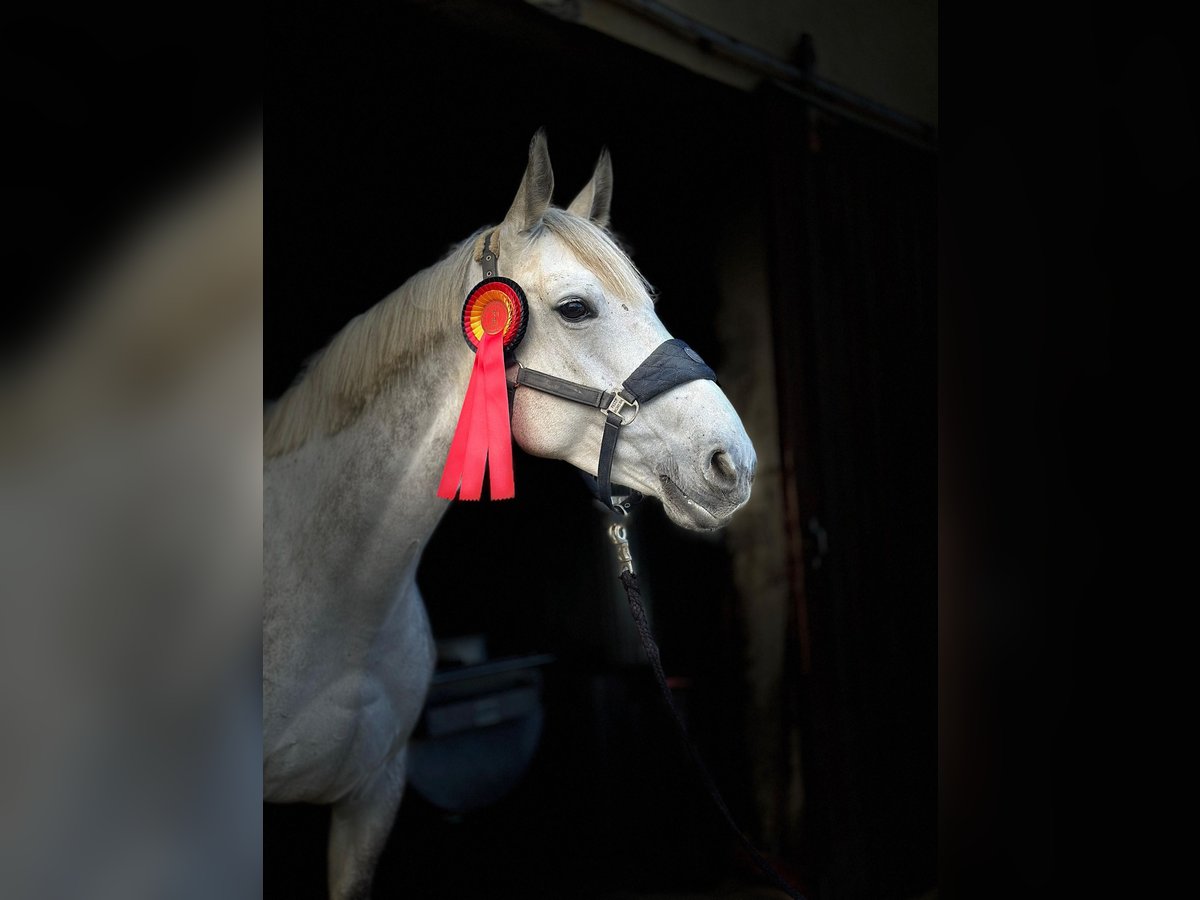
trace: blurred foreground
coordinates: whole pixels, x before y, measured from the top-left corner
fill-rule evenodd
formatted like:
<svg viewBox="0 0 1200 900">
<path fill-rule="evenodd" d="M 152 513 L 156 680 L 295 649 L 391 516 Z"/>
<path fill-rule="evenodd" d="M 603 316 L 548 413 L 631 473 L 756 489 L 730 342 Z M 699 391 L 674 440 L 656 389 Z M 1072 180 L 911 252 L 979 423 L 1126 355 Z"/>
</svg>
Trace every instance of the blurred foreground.
<svg viewBox="0 0 1200 900">
<path fill-rule="evenodd" d="M 261 136 L 244 137 L 153 202 L 116 236 L 65 296 L 46 301 L 54 316 L 33 341 L 10 352 L 0 369 L 0 720 L 0 893 L 9 897 L 234 897 L 261 894 L 260 636 L 263 199 Z"/>
</svg>

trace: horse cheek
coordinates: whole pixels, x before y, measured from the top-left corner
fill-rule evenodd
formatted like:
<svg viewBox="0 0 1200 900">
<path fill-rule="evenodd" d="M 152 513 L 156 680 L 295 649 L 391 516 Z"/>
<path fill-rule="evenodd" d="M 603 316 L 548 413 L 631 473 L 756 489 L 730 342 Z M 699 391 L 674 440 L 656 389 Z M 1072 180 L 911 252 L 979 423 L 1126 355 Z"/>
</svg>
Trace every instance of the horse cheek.
<svg viewBox="0 0 1200 900">
<path fill-rule="evenodd" d="M 514 402 L 511 426 L 514 443 L 527 453 L 543 458 L 564 459 L 569 456 L 576 430 L 572 428 L 561 410 L 546 402 L 546 398 L 528 391 L 518 391 Z"/>
</svg>

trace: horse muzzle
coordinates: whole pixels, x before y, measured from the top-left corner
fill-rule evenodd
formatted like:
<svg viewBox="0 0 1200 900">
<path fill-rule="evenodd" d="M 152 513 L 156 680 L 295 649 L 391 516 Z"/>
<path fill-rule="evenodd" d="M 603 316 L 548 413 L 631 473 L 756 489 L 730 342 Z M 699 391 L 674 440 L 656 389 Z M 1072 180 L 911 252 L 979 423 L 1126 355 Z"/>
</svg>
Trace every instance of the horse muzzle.
<svg viewBox="0 0 1200 900">
<path fill-rule="evenodd" d="M 732 515 L 749 500 L 757 463 L 753 449 L 748 443 L 744 446 L 717 447 L 704 456 L 698 470 L 686 478 L 676 472 L 659 473 L 660 499 L 669 518 L 681 527 L 702 531 L 716 530 L 727 524 Z"/>
</svg>

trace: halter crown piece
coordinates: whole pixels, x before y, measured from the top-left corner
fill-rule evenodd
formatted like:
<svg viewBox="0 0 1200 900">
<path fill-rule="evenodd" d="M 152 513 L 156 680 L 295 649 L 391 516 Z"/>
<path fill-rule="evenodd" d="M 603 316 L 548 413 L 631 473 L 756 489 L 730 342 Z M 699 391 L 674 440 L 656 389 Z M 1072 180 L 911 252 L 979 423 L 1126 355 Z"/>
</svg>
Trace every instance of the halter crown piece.
<svg viewBox="0 0 1200 900">
<path fill-rule="evenodd" d="M 495 232 L 488 232 L 480 256 L 484 277 L 469 293 L 462 311 L 462 329 L 468 344 L 475 352 L 474 364 L 437 493 L 443 499 L 481 500 L 485 467 L 490 470 L 490 495 L 492 500 L 509 499 L 515 495 L 508 392 L 505 374 L 505 353 L 512 351 L 524 336 L 528 320 L 528 306 L 523 290 L 516 282 L 498 276 L 498 251 L 490 245 Z"/>
</svg>

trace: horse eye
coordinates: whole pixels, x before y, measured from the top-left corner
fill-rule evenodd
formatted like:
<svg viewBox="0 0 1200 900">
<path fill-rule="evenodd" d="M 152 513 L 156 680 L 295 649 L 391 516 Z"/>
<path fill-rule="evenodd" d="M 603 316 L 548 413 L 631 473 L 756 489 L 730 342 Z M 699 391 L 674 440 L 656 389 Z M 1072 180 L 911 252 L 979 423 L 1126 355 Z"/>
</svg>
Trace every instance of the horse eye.
<svg viewBox="0 0 1200 900">
<path fill-rule="evenodd" d="M 574 321 L 582 320 L 590 315 L 590 311 L 586 304 L 578 300 L 570 300 L 560 304 L 557 308 L 559 313 L 566 319 Z"/>
</svg>

